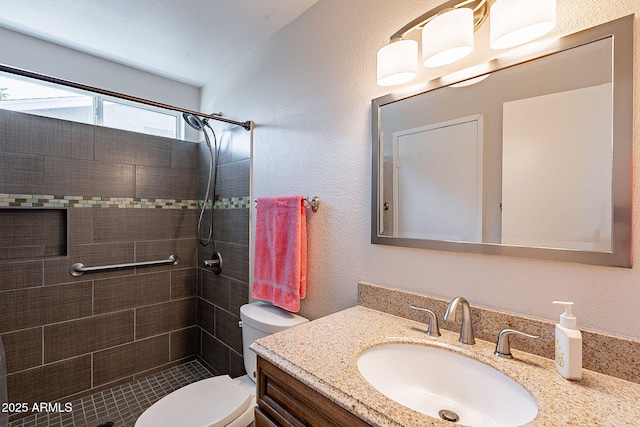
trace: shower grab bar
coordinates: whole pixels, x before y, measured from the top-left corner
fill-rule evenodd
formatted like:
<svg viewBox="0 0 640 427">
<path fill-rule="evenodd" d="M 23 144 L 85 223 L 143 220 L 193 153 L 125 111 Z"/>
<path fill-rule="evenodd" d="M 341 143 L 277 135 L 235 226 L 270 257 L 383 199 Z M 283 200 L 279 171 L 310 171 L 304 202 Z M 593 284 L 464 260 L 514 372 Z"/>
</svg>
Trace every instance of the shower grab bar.
<svg viewBox="0 0 640 427">
<path fill-rule="evenodd" d="M 168 259 L 151 261 L 147 261 L 127 263 L 100 266 L 88 267 L 81 263 L 75 263 L 70 267 L 69 271 L 72 276 L 77 277 L 82 275 L 87 272 L 92 272 L 113 269 L 159 265 L 170 264 L 177 265 L 179 260 L 178 256 L 171 254 Z"/>
</svg>

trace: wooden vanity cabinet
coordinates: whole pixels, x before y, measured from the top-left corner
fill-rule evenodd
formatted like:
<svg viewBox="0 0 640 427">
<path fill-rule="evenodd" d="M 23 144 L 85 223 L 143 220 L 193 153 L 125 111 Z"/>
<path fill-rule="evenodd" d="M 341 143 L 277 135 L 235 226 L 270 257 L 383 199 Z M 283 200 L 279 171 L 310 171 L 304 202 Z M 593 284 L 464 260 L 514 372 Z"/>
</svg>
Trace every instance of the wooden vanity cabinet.
<svg viewBox="0 0 640 427">
<path fill-rule="evenodd" d="M 371 426 L 360 419 L 264 359 L 258 356 L 257 367 L 257 406 L 255 410 L 255 427 L 358 427 Z"/>
</svg>

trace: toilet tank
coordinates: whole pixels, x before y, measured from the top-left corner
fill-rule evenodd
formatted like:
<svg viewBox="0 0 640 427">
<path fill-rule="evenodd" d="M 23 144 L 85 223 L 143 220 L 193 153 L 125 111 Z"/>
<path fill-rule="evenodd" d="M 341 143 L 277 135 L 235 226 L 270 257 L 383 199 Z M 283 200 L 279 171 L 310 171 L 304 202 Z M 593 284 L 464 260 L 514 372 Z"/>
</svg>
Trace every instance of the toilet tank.
<svg viewBox="0 0 640 427">
<path fill-rule="evenodd" d="M 255 340 L 292 327 L 308 322 L 308 319 L 276 307 L 269 303 L 262 301 L 243 305 L 240 309 L 240 316 L 242 323 L 243 352 L 245 369 L 249 377 L 256 382 L 256 354 L 249 347 Z"/>
</svg>

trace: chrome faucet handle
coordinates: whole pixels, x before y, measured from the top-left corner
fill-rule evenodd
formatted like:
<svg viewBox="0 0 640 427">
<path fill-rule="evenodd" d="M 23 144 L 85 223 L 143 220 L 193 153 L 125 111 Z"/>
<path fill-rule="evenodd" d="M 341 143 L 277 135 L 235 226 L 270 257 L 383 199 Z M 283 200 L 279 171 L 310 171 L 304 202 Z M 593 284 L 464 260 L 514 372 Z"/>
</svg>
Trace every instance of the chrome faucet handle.
<svg viewBox="0 0 640 427">
<path fill-rule="evenodd" d="M 504 329 L 499 333 L 494 354 L 499 357 L 511 359 L 513 357 L 511 353 L 510 346 L 509 337 L 512 335 L 519 335 L 524 336 L 530 338 L 540 338 L 536 335 L 531 335 L 523 332 L 512 329 Z"/>
<path fill-rule="evenodd" d="M 462 305 L 462 319 L 460 336 L 459 341 L 464 344 L 475 345 L 475 340 L 472 326 L 471 309 L 467 300 L 462 297 L 456 297 L 451 301 L 446 310 L 444 316 L 444 320 L 450 320 L 455 321 L 456 311 L 458 305 Z"/>
<path fill-rule="evenodd" d="M 426 312 L 428 316 L 428 320 L 427 325 L 428 325 L 426 333 L 430 336 L 441 336 L 438 323 L 437 317 L 434 312 L 428 309 L 411 305 L 410 306 L 411 309 Z"/>
</svg>

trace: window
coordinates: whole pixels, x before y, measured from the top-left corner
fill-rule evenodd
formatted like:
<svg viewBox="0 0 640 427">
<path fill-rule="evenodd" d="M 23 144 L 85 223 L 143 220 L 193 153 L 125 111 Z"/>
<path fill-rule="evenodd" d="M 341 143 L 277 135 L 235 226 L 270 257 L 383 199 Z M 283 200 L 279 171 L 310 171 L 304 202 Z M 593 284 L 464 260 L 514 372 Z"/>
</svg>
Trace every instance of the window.
<svg viewBox="0 0 640 427">
<path fill-rule="evenodd" d="M 25 79 L 10 77 L 6 74 L 0 73 L 0 108 L 9 110 L 85 123 L 93 123 L 94 97 L 59 89 L 52 86 L 33 83 Z"/>
<path fill-rule="evenodd" d="M 183 138 L 182 125 L 178 112 L 156 108 L 142 104 L 104 96 L 98 96 L 85 92 L 6 73 L 0 73 L 0 109 L 4 109 L 48 117 L 84 123 L 93 124 L 136 132 L 172 138 Z"/>
<path fill-rule="evenodd" d="M 149 107 L 145 106 L 138 106 L 133 103 L 126 103 L 122 100 L 114 101 L 108 101 L 102 98 L 102 126 L 111 127 L 136 132 L 172 138 L 176 138 L 179 130 L 177 129 L 179 122 L 177 113 L 173 114 Z"/>
</svg>

